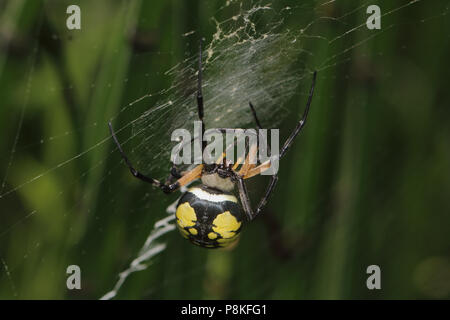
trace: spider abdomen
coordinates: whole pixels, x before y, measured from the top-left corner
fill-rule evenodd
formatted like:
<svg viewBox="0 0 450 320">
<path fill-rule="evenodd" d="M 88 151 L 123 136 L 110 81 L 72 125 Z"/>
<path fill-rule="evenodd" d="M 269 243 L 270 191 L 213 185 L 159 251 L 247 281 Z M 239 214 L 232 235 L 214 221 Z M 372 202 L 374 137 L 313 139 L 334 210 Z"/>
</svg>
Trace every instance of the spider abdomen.
<svg viewBox="0 0 450 320">
<path fill-rule="evenodd" d="M 202 186 L 190 188 L 180 199 L 176 211 L 176 218 L 177 226 L 182 236 L 188 239 L 193 243 L 202 247 L 211 248 L 225 247 L 233 243 L 237 240 L 243 221 L 243 215 L 236 197 L 230 193 L 219 191 L 203 185 Z"/>
</svg>

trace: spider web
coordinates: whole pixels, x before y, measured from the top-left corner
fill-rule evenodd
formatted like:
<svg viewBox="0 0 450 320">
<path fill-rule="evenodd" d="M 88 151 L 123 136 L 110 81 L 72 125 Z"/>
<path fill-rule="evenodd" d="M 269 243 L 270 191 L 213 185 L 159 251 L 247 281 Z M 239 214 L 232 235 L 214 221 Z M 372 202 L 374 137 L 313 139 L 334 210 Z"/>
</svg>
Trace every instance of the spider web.
<svg viewBox="0 0 450 320">
<path fill-rule="evenodd" d="M 248 101 L 255 105 L 263 127 L 275 127 L 291 114 L 284 106 L 290 101 L 306 101 L 313 71 L 317 70 L 319 75 L 329 69 L 333 69 L 354 59 L 355 49 L 397 26 L 388 24 L 378 31 L 366 29 L 365 20 L 367 16 L 365 11 L 370 1 L 359 4 L 340 15 L 332 12 L 336 1 L 325 1 L 316 5 L 288 5 L 281 1 L 275 4 L 267 1 L 236 1 L 229 0 L 211 16 L 210 23 L 214 30 L 212 34 L 199 35 L 196 30 L 188 30 L 180 36 L 187 43 L 198 43 L 197 39 L 203 36 L 203 87 L 206 127 L 248 128 L 254 126 Z M 116 296 L 130 275 L 154 265 L 156 256 L 162 254 L 169 244 L 162 238 L 174 229 L 173 204 L 169 208 L 167 217 L 163 215 L 161 209 L 167 202 L 158 207 L 154 202 L 162 200 L 150 191 L 136 195 L 134 205 L 122 214 L 112 210 L 113 217 L 97 214 L 98 207 L 91 202 L 99 191 L 78 190 L 76 199 L 69 200 L 70 206 L 60 204 L 70 196 L 54 188 L 41 195 L 64 209 L 64 217 L 58 218 L 47 214 L 43 205 L 30 198 L 30 191 L 41 189 L 44 178 L 52 179 L 65 174 L 66 167 L 74 167 L 91 156 L 87 169 L 66 184 L 78 189 L 87 181 L 97 188 L 105 189 L 110 196 L 109 205 L 121 202 L 117 193 L 126 170 L 115 148 L 104 151 L 112 142 L 106 130 L 99 137 L 98 130 L 108 119 L 102 117 L 69 131 L 65 130 L 37 139 L 30 145 L 20 143 L 24 134 L 23 122 L 28 112 L 30 101 L 36 97 L 30 92 L 39 86 L 33 82 L 36 75 L 36 57 L 40 49 L 37 44 L 27 66 L 28 75 L 23 88 L 19 89 L 23 96 L 16 133 L 12 140 L 9 154 L 2 157 L 3 176 L 0 191 L 0 205 L 13 203 L 20 215 L 2 214 L 4 221 L 1 225 L 0 238 L 5 243 L 17 242 L 23 233 L 48 223 L 47 219 L 54 219 L 54 228 L 68 232 L 68 237 L 57 230 L 47 230 L 66 244 L 60 254 L 70 256 L 69 252 L 88 252 L 87 239 L 99 241 L 116 241 L 102 238 L 102 230 L 112 219 L 117 220 L 133 214 L 138 214 L 127 227 L 139 231 L 139 236 L 129 245 L 131 249 L 112 268 L 122 270 L 117 279 L 106 279 L 107 286 L 102 287 L 102 298 L 109 299 Z M 185 45 L 189 56 L 162 74 L 156 73 L 150 74 L 172 82 L 168 87 L 152 93 L 143 84 L 136 99 L 122 107 L 112 118 L 118 136 L 134 164 L 144 172 L 151 172 L 158 178 L 164 178 L 168 168 L 170 134 L 175 128 L 186 128 L 192 131 L 192 122 L 197 119 L 195 95 L 196 89 L 198 48 Z M 46 265 L 46 252 L 41 245 L 47 237 L 35 230 L 22 246 L 17 246 L 12 254 L 5 255 L 6 245 L 1 247 L 0 256 L 2 269 L 1 278 L 2 296 L 24 297 L 19 290 L 25 280 L 21 275 L 30 273 L 28 264 L 37 263 Z M 62 159 L 48 159 L 36 173 L 31 169 L 22 173 L 15 172 L 15 164 L 19 155 L 25 154 L 29 147 L 50 148 L 71 140 L 79 131 L 96 134 L 96 140 L 88 142 L 87 147 Z M 382 8 L 382 20 L 421 2 L 414 0 Z M 93 223 L 83 231 L 72 226 L 65 217 L 79 213 L 81 207 L 84 211 L 76 218 Z M 420 17 L 424 21 L 443 17 L 449 10 L 446 6 L 444 11 L 433 16 Z M 297 17 L 300 11 L 304 17 L 300 25 L 291 19 L 291 15 Z M 334 53 L 333 47 L 343 43 L 345 48 Z M 104 172 L 106 162 L 113 162 L 110 170 Z M 103 270 L 91 270 L 90 279 Z M 0 75 L 5 62 L 0 59 Z M 128 78 L 119 78 L 119 82 L 129 82 Z M 160 214 L 148 215 L 149 210 L 154 213 L 159 210 Z M 182 261 L 174 256 L 174 263 Z M 63 273 L 60 278 L 66 283 Z M 160 54 L 171 56 L 170 52 Z M 92 257 L 92 252 L 85 255 Z M 63 264 L 54 263 L 64 268 Z"/>
</svg>

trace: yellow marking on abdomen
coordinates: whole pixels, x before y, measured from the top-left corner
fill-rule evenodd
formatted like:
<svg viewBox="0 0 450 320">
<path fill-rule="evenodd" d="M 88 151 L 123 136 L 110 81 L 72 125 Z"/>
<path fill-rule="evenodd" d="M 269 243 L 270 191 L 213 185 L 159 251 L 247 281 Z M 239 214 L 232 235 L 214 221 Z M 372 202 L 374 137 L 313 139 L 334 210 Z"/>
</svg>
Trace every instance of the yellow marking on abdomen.
<svg viewBox="0 0 450 320">
<path fill-rule="evenodd" d="M 197 220 L 196 213 L 195 215 L 195 210 L 192 208 L 188 202 L 182 203 L 184 204 L 179 205 L 176 211 L 177 224 L 182 228 L 191 227 L 195 225 Z"/>
<path fill-rule="evenodd" d="M 208 238 L 212 240 L 216 239 L 218 237 L 216 233 L 212 232 L 208 233 Z"/>
<path fill-rule="evenodd" d="M 236 235 L 236 231 L 240 228 L 242 222 L 238 222 L 236 218 L 228 211 L 225 212 L 220 214 L 214 219 L 212 229 L 221 236 L 221 237 L 225 239 L 232 238 Z"/>
</svg>

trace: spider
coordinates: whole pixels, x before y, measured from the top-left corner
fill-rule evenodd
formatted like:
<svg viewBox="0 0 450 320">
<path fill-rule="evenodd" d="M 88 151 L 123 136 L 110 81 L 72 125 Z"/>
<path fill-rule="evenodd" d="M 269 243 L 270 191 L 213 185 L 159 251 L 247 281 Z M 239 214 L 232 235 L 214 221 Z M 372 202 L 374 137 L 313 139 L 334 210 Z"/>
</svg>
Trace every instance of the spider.
<svg viewBox="0 0 450 320">
<path fill-rule="evenodd" d="M 121 147 L 110 122 L 108 122 L 110 133 L 123 159 L 133 176 L 156 187 L 161 189 L 164 193 L 168 194 L 200 178 L 201 183 L 184 192 L 178 202 L 176 210 L 176 224 L 182 236 L 190 240 L 193 244 L 208 248 L 228 247 L 235 243 L 239 236 L 243 223 L 252 221 L 262 211 L 275 187 L 278 179 L 277 174 L 272 175 L 269 183 L 263 196 L 255 210 L 252 210 L 250 200 L 244 180 L 262 173 L 271 166 L 270 159 L 258 165 L 250 163 L 250 159 L 256 155 L 257 147 L 249 148 L 245 161 L 239 160 L 233 165 L 225 160 L 225 154 L 214 164 L 200 164 L 188 171 L 181 174 L 173 163 L 169 176 L 165 183 L 143 174 L 135 169 Z M 284 156 L 305 124 L 313 97 L 316 75 L 316 70 L 313 75 L 312 83 L 303 116 L 283 145 L 278 157 L 279 160 Z M 198 62 L 198 78 L 197 97 L 198 117 L 202 124 L 202 134 L 206 133 L 203 119 L 204 111 L 202 89 L 202 50 L 200 45 L 200 50 Z M 258 128 L 262 129 L 254 107 L 250 101 L 249 103 L 255 123 Z M 237 185 L 240 203 L 233 192 Z M 206 148 L 204 140 L 201 149 Z"/>
</svg>

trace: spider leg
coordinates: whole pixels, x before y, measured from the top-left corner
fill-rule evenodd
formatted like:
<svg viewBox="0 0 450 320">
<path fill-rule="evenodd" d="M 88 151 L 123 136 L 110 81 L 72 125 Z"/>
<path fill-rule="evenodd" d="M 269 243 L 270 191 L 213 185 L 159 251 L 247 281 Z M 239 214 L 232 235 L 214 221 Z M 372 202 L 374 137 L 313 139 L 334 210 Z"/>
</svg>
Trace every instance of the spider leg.
<svg viewBox="0 0 450 320">
<path fill-rule="evenodd" d="M 163 192 L 168 193 L 172 192 L 179 189 L 179 188 L 184 186 L 195 180 L 201 178 L 204 166 L 205 165 L 201 164 L 192 169 L 192 170 L 185 172 L 179 179 L 172 183 L 172 181 L 166 182 L 166 184 L 162 185 L 161 188 Z"/>
<path fill-rule="evenodd" d="M 238 175 L 234 176 L 237 181 L 238 189 L 241 202 L 244 211 L 249 221 L 253 220 L 262 210 L 266 204 L 278 180 L 278 175 L 272 175 L 271 180 L 266 190 L 264 195 L 260 201 L 255 211 L 253 211 L 251 207 L 251 203 L 247 189 L 244 181 L 244 177 Z"/>
<path fill-rule="evenodd" d="M 271 167 L 271 163 L 270 159 L 268 160 L 256 167 L 252 168 L 249 170 L 247 172 L 243 177 L 245 179 L 247 179 L 262 173 Z"/>
<path fill-rule="evenodd" d="M 108 124 L 110 131 L 112 137 L 122 157 L 129 169 L 133 176 L 143 181 L 151 184 L 157 187 L 161 187 L 161 183 L 160 181 L 147 176 L 146 176 L 135 169 L 128 158 L 125 154 L 118 140 L 112 127 L 112 126 L 111 122 L 108 122 Z"/>
<path fill-rule="evenodd" d="M 232 167 L 231 169 L 234 170 L 236 170 L 238 167 L 242 162 L 243 158 L 241 157 L 239 157 L 236 162 Z"/>
<path fill-rule="evenodd" d="M 179 179 L 172 185 L 177 185 L 177 187 L 181 187 L 186 185 L 191 182 L 201 177 L 203 170 L 204 166 L 203 164 L 199 164 L 191 170 L 187 172 Z"/>
<path fill-rule="evenodd" d="M 278 176 L 279 175 L 275 174 L 271 176 L 271 179 L 267 187 L 264 195 L 257 207 L 254 214 L 256 216 L 260 213 L 266 204 L 270 196 L 271 195 L 278 180 Z"/>
<path fill-rule="evenodd" d="M 253 168 L 256 166 L 258 148 L 257 144 L 254 144 L 250 146 L 246 159 L 243 164 L 238 174 L 243 177 Z"/>
<path fill-rule="evenodd" d="M 237 182 L 238 189 L 242 207 L 247 217 L 248 221 L 252 220 L 256 217 L 260 210 L 259 205 L 256 212 L 252 212 L 251 203 L 247 189 L 244 180 L 244 178 L 250 170 L 254 169 L 256 161 L 257 153 L 258 149 L 257 144 L 250 145 L 250 149 L 242 166 L 239 172 L 232 171 L 234 176 L 234 178 Z M 239 164 L 242 159 L 238 159 Z"/>
<path fill-rule="evenodd" d="M 252 103 L 250 102 L 249 101 L 249 105 L 251 109 L 254 119 L 256 124 L 259 129 L 262 129 L 262 127 L 259 121 L 257 116 L 256 111 Z"/>
<path fill-rule="evenodd" d="M 256 124 L 259 129 L 263 129 L 261 124 L 257 116 L 255 108 L 253 104 L 249 101 L 249 105 L 251 110 Z M 260 137 L 259 133 L 257 137 L 258 141 L 258 148 L 260 148 L 261 147 L 260 142 Z M 268 151 L 271 152 L 270 148 L 271 147 L 267 145 Z"/>
<path fill-rule="evenodd" d="M 158 180 L 147 176 L 141 173 L 135 169 L 128 158 L 125 154 L 116 136 L 110 121 L 108 124 L 110 131 L 112 137 L 122 157 L 129 169 L 133 176 L 143 181 L 151 184 L 156 187 L 160 188 L 163 192 L 168 193 L 172 192 L 192 181 L 199 178 L 201 176 L 203 165 L 200 165 L 196 167 L 182 176 L 178 173 L 174 165 L 172 166 L 171 175 L 174 177 L 180 177 L 176 182 L 163 184 Z"/>
<path fill-rule="evenodd" d="M 182 177 L 182 175 L 178 170 L 178 169 L 174 163 L 172 162 L 171 161 L 172 165 L 169 176 L 166 180 L 165 185 L 170 184 L 174 182 L 174 180 L 178 179 Z"/>
<path fill-rule="evenodd" d="M 202 137 L 204 137 L 205 129 L 204 120 L 203 122 L 204 110 L 203 100 L 202 89 L 202 49 L 201 42 L 200 40 L 199 50 L 198 71 L 198 79 L 197 98 L 198 114 L 199 118 L 202 123 Z M 207 143 L 202 138 L 201 144 L 202 142 L 202 155 Z"/>
<path fill-rule="evenodd" d="M 283 146 L 283 147 L 278 158 L 280 159 L 284 156 L 288 149 L 292 144 L 294 140 L 303 127 L 306 122 L 307 117 L 312 100 L 315 85 L 316 75 L 317 72 L 315 71 L 313 76 L 313 80 L 305 110 L 301 119 L 294 130 L 288 138 Z M 244 174 L 244 179 L 247 179 L 259 174 L 270 168 L 271 162 L 272 161 L 268 160 L 258 166 L 247 171 L 245 175 Z M 256 119 L 256 113 L 252 104 L 250 103 L 253 112 Z"/>
<path fill-rule="evenodd" d="M 247 168 L 243 171 L 247 171 L 254 167 L 257 162 L 257 144 L 250 146 L 249 151 L 249 155 L 248 153 L 246 159 L 243 163 L 243 157 L 239 157 L 236 161 L 236 163 L 230 163 L 232 170 L 236 170 L 241 164 Z M 215 165 L 219 165 L 223 163 L 224 159 L 231 160 L 227 159 L 227 155 L 231 149 L 235 147 L 238 140 L 234 138 L 233 142 L 226 146 L 225 150 L 216 160 Z M 223 134 L 227 134 L 227 130 L 235 130 L 237 129 L 221 128 L 214 128 L 209 130 L 217 131 Z M 239 130 L 244 130 L 243 128 Z"/>
<path fill-rule="evenodd" d="M 178 169 L 174 163 L 172 163 L 171 172 L 170 170 L 170 175 L 175 178 L 178 179 L 182 177 L 181 173 L 178 170 Z"/>
<path fill-rule="evenodd" d="M 278 180 L 278 175 L 276 174 L 272 175 L 271 179 L 267 187 L 264 195 L 260 201 L 255 211 L 252 211 L 248 194 L 244 181 L 246 179 L 261 173 L 270 168 L 270 159 L 262 164 L 245 172 L 244 176 L 238 176 L 238 187 L 241 200 L 244 210 L 251 220 L 255 218 L 262 210 L 266 204 L 270 196 L 271 195 Z M 317 71 L 314 71 L 313 79 L 309 95 L 304 113 L 301 119 L 294 130 L 284 144 L 278 159 L 282 158 L 292 144 L 294 140 L 305 124 L 311 103 L 314 91 Z M 249 104 L 256 120 L 257 121 L 256 113 L 252 104 Z"/>
<path fill-rule="evenodd" d="M 236 174 L 235 179 L 237 180 L 237 184 L 239 193 L 240 201 L 245 214 L 246 214 L 248 221 L 252 221 L 256 215 L 254 213 L 251 207 L 251 204 L 246 186 L 242 177 Z"/>
<path fill-rule="evenodd" d="M 311 86 L 310 91 L 306 105 L 306 107 L 301 120 L 298 123 L 294 130 L 288 138 L 282 148 L 280 152 L 280 154 L 279 158 L 281 159 L 287 151 L 288 149 L 292 144 L 294 140 L 299 133 L 305 125 L 310 107 L 312 100 L 315 86 L 317 71 L 314 71 L 313 78 Z"/>
</svg>

